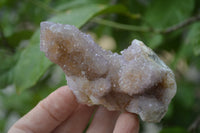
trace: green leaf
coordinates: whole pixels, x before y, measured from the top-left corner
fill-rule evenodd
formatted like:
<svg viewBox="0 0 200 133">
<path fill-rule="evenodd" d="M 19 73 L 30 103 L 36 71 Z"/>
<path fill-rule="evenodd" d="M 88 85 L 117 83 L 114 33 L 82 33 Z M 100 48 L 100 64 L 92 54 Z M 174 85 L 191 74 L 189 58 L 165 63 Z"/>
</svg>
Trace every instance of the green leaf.
<svg viewBox="0 0 200 133">
<path fill-rule="evenodd" d="M 2 133 L 6 124 L 6 119 L 0 119 L 0 130 Z"/>
<path fill-rule="evenodd" d="M 147 43 L 148 46 L 153 49 L 157 48 L 162 42 L 163 40 L 163 36 L 160 34 L 148 34 L 144 37 L 146 37 Z"/>
<path fill-rule="evenodd" d="M 98 15 L 111 13 L 115 13 L 122 14 L 128 16 L 132 18 L 136 18 L 141 17 L 137 14 L 131 14 L 125 6 L 121 5 L 106 6 L 99 4 L 92 4 L 91 3 L 90 8 L 85 8 L 88 6 L 83 6 L 78 8 L 74 8 L 70 10 L 66 10 L 68 11 L 64 13 L 62 13 L 51 19 L 49 21 L 60 23 L 64 23 L 64 25 L 66 21 L 68 25 L 69 24 L 72 24 L 78 27 L 80 27 L 85 23 L 91 18 Z M 83 9 L 85 13 L 88 13 L 88 15 L 85 19 L 85 17 L 80 15 L 80 13 Z M 72 14 L 71 14 L 71 11 L 77 12 Z M 65 15 L 68 15 L 68 17 L 65 17 Z M 77 21 L 73 21 L 76 20 L 76 19 L 78 18 L 78 20 Z M 88 20 L 83 20 L 86 19 Z"/>
<path fill-rule="evenodd" d="M 12 64 L 14 59 L 13 58 L 12 53 L 11 53 L 7 50 L 3 49 L 0 49 L 0 62 L 1 60 L 0 65 L 1 63 L 0 68 L 0 73 L 2 73 L 8 70 Z"/>
<path fill-rule="evenodd" d="M 32 36 L 29 46 L 26 47 L 22 53 L 17 64 L 15 68 L 14 77 L 14 83 L 16 87 L 17 91 L 23 91 L 23 90 L 32 86 L 36 84 L 36 83 L 40 78 L 46 71 L 52 63 L 45 57 L 43 52 L 40 51 L 39 44 L 39 37 L 40 35 L 39 30 Z M 93 4 L 81 7 L 72 9 L 58 15 L 48 20 L 50 21 L 59 23 L 75 25 L 78 29 L 79 28 L 84 25 L 87 21 L 99 13 L 99 12 L 108 8 L 107 6 L 96 4 Z"/>
<path fill-rule="evenodd" d="M 6 88 L 5 87 L 13 82 L 13 69 L 12 69 L 16 62 L 15 58 L 17 57 L 17 54 L 14 55 L 8 51 L 3 49 L 0 49 L 0 89 Z"/>
<path fill-rule="evenodd" d="M 179 50 L 175 55 L 175 56 L 170 65 L 172 69 L 175 69 L 177 66 L 180 59 L 188 59 L 192 58 L 193 54 L 193 49 L 190 45 L 184 44 L 179 48 Z"/>
<path fill-rule="evenodd" d="M 59 11 L 62 11 L 72 8 L 83 5 L 89 4 L 89 3 L 94 1 L 86 0 L 75 0 L 67 2 L 66 2 L 62 4 L 60 4 L 55 8 Z"/>
<path fill-rule="evenodd" d="M 193 10 L 194 6 L 194 0 L 154 0 L 149 7 L 146 12 L 144 20 L 153 27 L 156 28 L 160 28 L 162 29 L 180 22 L 189 17 L 189 16 Z"/>
<path fill-rule="evenodd" d="M 0 3 L 0 8 L 4 6 L 6 4 L 6 0 L 1 0 Z"/>
<path fill-rule="evenodd" d="M 7 37 L 8 42 L 11 46 L 15 48 L 18 44 L 19 46 L 20 41 L 28 39 L 32 36 L 33 32 L 32 30 L 23 30 L 16 32 L 11 35 Z"/>
<path fill-rule="evenodd" d="M 160 133 L 188 133 L 186 129 L 179 127 L 171 127 L 169 128 L 165 128 L 160 131 Z"/>
<path fill-rule="evenodd" d="M 198 57 L 200 54 L 200 37 L 199 39 L 200 33 L 200 22 L 193 24 L 189 30 L 189 31 L 184 41 L 182 46 L 180 47 L 178 52 L 177 52 L 173 61 L 171 65 L 172 65 L 173 68 L 175 68 L 177 64 L 180 59 L 190 59 L 188 60 L 194 59 L 194 55 L 196 55 L 197 60 L 199 60 L 198 58 L 200 57 Z M 198 65 L 198 63 L 196 63 L 194 64 Z"/>
<path fill-rule="evenodd" d="M 192 28 L 190 29 L 188 34 L 186 38 L 186 44 L 190 46 L 191 47 L 193 47 L 193 51 L 196 56 L 200 55 L 200 22 L 194 24 L 190 27 Z"/>
<path fill-rule="evenodd" d="M 133 19 L 137 19 L 141 17 L 140 16 L 139 14 L 133 14 L 123 5 L 114 5 L 110 6 L 104 10 L 101 11 L 96 15 L 100 14 L 115 13 L 124 15 L 129 17 Z"/>
<path fill-rule="evenodd" d="M 106 6 L 98 4 L 93 4 L 89 5 L 71 9 L 72 10 L 67 10 L 67 11 L 56 16 L 50 19 L 49 20 L 49 21 L 58 23 L 74 25 L 78 28 L 79 28 L 84 25 L 87 21 L 93 17 L 100 11 L 104 10 L 106 7 Z"/>
<path fill-rule="evenodd" d="M 16 86 L 17 90 L 17 91 L 21 91 L 25 89 L 26 88 L 30 87 L 36 83 L 39 78 L 43 75 L 46 70 L 51 64 L 51 63 L 46 57 L 45 59 L 44 53 L 40 52 L 39 45 L 39 41 L 38 39 L 39 37 L 37 33 L 39 32 L 36 32 L 35 36 L 32 37 L 38 40 L 38 44 L 36 42 L 34 46 L 32 42 L 30 42 L 30 45 L 23 51 L 17 64 L 14 70 L 14 82 Z M 37 39 L 36 36 L 38 37 Z"/>
<path fill-rule="evenodd" d="M 7 86 L 11 84 L 12 84 L 13 80 L 13 69 L 9 69 L 11 70 L 5 72 L 0 75 L 0 89 L 3 89 Z"/>
<path fill-rule="evenodd" d="M 5 93 L 0 93 L 0 99 L 2 102 L 2 108 L 10 111 L 14 111 L 13 110 L 17 112 L 21 115 L 23 115 L 28 112 L 31 108 L 33 108 L 34 105 L 30 102 L 35 99 L 31 96 L 33 96 L 33 93 L 29 93 L 32 91 L 27 91 L 25 92 L 20 94 L 14 93 L 7 94 Z M 27 106 L 24 106 L 25 105 Z"/>
</svg>

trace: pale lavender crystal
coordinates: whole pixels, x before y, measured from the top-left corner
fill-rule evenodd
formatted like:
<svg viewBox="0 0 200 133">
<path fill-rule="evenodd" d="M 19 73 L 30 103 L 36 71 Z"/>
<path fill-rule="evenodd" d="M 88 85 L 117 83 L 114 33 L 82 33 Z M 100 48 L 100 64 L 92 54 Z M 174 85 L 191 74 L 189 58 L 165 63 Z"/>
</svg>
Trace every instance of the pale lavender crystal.
<svg viewBox="0 0 200 133">
<path fill-rule="evenodd" d="M 125 111 L 138 114 L 142 120 L 150 122 L 159 122 L 167 111 L 168 105 L 176 92 L 176 84 L 174 74 L 152 50 L 144 45 L 143 42 L 137 40 L 133 40 L 131 46 L 121 52 L 121 55 L 101 49 L 93 40 L 90 36 L 81 32 L 75 26 L 58 24 L 50 22 L 41 22 L 41 49 L 51 61 L 57 64 L 62 68 L 66 75 L 67 82 L 69 87 L 73 92 L 79 102 L 89 105 L 103 105 L 109 110 L 116 110 Z"/>
</svg>

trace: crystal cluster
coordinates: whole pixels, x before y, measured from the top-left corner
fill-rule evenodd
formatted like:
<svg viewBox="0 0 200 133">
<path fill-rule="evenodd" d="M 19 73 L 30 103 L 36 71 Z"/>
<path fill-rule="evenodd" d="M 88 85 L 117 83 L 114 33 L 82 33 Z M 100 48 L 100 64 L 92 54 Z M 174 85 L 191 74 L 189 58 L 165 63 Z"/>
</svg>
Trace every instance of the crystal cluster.
<svg viewBox="0 0 200 133">
<path fill-rule="evenodd" d="M 75 27 L 71 25 L 66 25 L 49 22 L 41 22 L 41 49 L 51 61 L 57 64 L 62 68 L 66 75 L 67 82 L 69 87 L 73 92 L 79 102 L 89 105 L 103 105 L 109 110 L 116 110 L 125 111 L 138 114 L 142 120 L 150 122 L 159 122 L 167 111 L 168 105 L 176 92 L 176 83 L 173 73 L 153 51 L 138 40 L 133 40 L 130 46 L 119 54 L 104 50 L 97 45 L 90 36 L 81 32 Z"/>
</svg>

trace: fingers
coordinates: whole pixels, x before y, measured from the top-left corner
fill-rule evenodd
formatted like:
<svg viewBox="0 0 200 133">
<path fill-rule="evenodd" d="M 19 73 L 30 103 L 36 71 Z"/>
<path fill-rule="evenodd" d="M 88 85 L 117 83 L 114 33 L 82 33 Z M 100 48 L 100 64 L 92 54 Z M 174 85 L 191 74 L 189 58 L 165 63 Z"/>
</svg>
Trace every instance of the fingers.
<svg viewBox="0 0 200 133">
<path fill-rule="evenodd" d="M 67 132 L 82 133 L 85 128 L 95 107 L 89 107 L 85 105 L 81 105 L 77 103 L 75 97 L 67 86 L 58 89 L 47 97 L 47 98 L 42 101 L 33 109 L 12 126 L 8 133 L 18 133 L 16 132 L 25 133 L 44 133 L 42 132 L 49 133 L 53 131 L 55 133 Z M 113 132 L 113 128 L 115 133 L 130 133 L 128 132 L 134 133 L 138 133 L 139 129 L 139 122 L 137 116 L 133 114 L 128 113 L 124 113 L 120 115 L 119 112 L 113 111 L 109 111 L 103 107 L 99 107 L 95 114 L 92 122 L 87 131 L 87 133 L 108 133 Z M 118 115 L 119 118 L 117 119 Z"/>
<path fill-rule="evenodd" d="M 119 114 L 119 112 L 113 111 L 109 111 L 103 107 L 101 106 L 96 112 L 94 116 L 93 120 L 87 131 L 87 133 L 109 133 L 113 132 L 114 126 L 116 121 Z"/>
<path fill-rule="evenodd" d="M 53 131 L 53 133 L 82 133 L 87 125 L 93 112 L 95 109 L 94 105 L 93 107 L 89 107 L 85 105 L 81 105 L 81 103 L 74 113 L 71 116 L 71 117 L 66 120 Z"/>
<path fill-rule="evenodd" d="M 13 125 L 9 131 L 9 133 L 23 132 L 32 133 L 46 133 L 50 132 L 61 123 L 70 116 L 77 106 L 78 105 L 74 96 L 70 90 L 67 86 L 65 86 L 58 89 L 42 101 L 34 108 L 27 114 L 23 117 L 17 122 Z"/>
<path fill-rule="evenodd" d="M 113 133 L 138 133 L 139 131 L 139 121 L 136 115 L 135 114 L 127 113 L 124 113 L 120 114 L 120 115 L 116 123 L 115 128 Z"/>
</svg>

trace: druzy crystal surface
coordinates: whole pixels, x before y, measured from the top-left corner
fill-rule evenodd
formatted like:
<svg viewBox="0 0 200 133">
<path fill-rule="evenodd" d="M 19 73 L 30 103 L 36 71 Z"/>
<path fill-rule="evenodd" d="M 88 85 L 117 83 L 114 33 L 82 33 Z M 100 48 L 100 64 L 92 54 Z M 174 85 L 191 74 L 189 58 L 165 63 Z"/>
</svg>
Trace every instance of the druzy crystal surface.
<svg viewBox="0 0 200 133">
<path fill-rule="evenodd" d="M 57 64 L 62 68 L 66 75 L 67 82 L 69 87 L 73 92 L 79 102 L 89 105 L 103 105 L 109 110 L 119 110 L 123 112 L 125 111 L 138 114 L 142 120 L 149 122 L 158 122 L 162 119 L 168 108 L 168 105 L 176 92 L 176 83 L 173 73 L 153 51 L 138 40 L 133 40 L 130 46 L 119 54 L 104 50 L 97 45 L 90 36 L 79 31 L 75 26 L 59 24 L 50 22 L 41 22 L 41 49 L 51 61 Z"/>
</svg>

